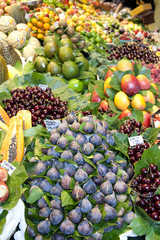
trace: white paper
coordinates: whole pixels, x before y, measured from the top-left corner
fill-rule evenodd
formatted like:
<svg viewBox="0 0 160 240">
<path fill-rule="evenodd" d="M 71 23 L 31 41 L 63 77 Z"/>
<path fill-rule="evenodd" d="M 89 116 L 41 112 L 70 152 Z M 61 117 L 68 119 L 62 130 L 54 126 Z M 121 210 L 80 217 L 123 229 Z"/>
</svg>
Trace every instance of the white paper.
<svg viewBox="0 0 160 240">
<path fill-rule="evenodd" d="M 138 136 L 136 136 L 128 138 L 130 146 L 132 147 L 138 144 L 143 144 L 144 142 L 142 135 Z"/>
<path fill-rule="evenodd" d="M 61 122 L 60 120 L 51 120 L 48 119 L 44 120 L 46 127 L 49 132 L 58 127 Z"/>
</svg>

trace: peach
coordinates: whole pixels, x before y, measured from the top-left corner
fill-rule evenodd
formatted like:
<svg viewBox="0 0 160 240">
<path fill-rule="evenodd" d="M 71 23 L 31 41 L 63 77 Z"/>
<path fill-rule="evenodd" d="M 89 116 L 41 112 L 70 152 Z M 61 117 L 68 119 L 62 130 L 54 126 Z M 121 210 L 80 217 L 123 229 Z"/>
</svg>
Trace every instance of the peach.
<svg viewBox="0 0 160 240">
<path fill-rule="evenodd" d="M 149 112 L 151 116 L 159 110 L 159 107 L 155 105 L 153 105 L 152 109 L 153 110 Z"/>
<path fill-rule="evenodd" d="M 148 102 L 153 103 L 151 104 L 155 104 L 155 98 L 153 93 L 149 90 L 147 90 L 147 92 L 146 96 L 143 96 L 145 101 Z"/>
<path fill-rule="evenodd" d="M 9 196 L 9 191 L 8 187 L 4 182 L 0 182 L 0 202 L 2 202 L 6 201 Z"/>
<path fill-rule="evenodd" d="M 145 76 L 141 74 L 135 77 L 138 79 L 140 85 L 140 89 L 143 90 L 148 90 L 150 87 L 150 80 Z"/>
<path fill-rule="evenodd" d="M 150 85 L 155 88 L 156 92 L 157 90 L 157 95 L 154 97 L 157 98 L 158 97 L 159 91 L 158 87 L 155 83 L 151 83 Z"/>
<path fill-rule="evenodd" d="M 150 127 L 151 123 L 151 116 L 147 111 L 143 111 L 143 114 L 144 120 L 142 124 L 142 126 L 146 127 L 146 128 Z"/>
<path fill-rule="evenodd" d="M 111 67 L 107 72 L 105 76 L 105 81 L 109 76 L 110 78 L 113 74 L 113 72 L 118 70 L 116 65 L 115 65 Z"/>
<path fill-rule="evenodd" d="M 118 109 L 122 111 L 126 109 L 127 109 L 130 104 L 130 101 L 128 97 L 123 91 L 119 91 L 118 94 L 117 92 L 114 98 L 114 103 L 117 108 Z"/>
<path fill-rule="evenodd" d="M 92 94 L 92 97 L 91 102 L 100 102 L 101 100 L 101 99 L 96 91 L 94 90 Z"/>
<path fill-rule="evenodd" d="M 107 91 L 107 88 L 112 88 L 109 84 L 111 80 L 111 77 L 109 77 L 105 80 L 104 85 L 104 92 L 105 96 L 109 97 L 108 96 Z"/>
<path fill-rule="evenodd" d="M 100 108 L 104 110 L 108 110 L 109 108 L 109 104 L 107 100 L 102 100 L 99 106 L 99 108 Z"/>
<path fill-rule="evenodd" d="M 146 105 L 146 103 L 142 95 L 140 94 L 136 94 L 133 98 L 131 102 L 131 107 L 138 110 L 142 110 L 141 111 L 145 109 Z"/>
<path fill-rule="evenodd" d="M 140 88 L 140 85 L 138 80 L 134 75 L 130 74 L 127 74 L 123 76 L 121 82 L 121 87 L 124 92 L 129 96 L 132 96 L 139 92 Z"/>
<path fill-rule="evenodd" d="M 120 59 L 122 60 L 118 61 L 117 68 L 118 70 L 123 72 L 129 70 L 133 71 L 133 67 L 132 63 L 128 60 L 126 59 Z"/>
<path fill-rule="evenodd" d="M 8 173 L 7 169 L 5 169 L 1 167 L 0 168 L 0 181 L 3 182 L 7 182 L 8 177 Z"/>
<path fill-rule="evenodd" d="M 119 117 L 119 119 L 123 119 L 122 118 L 131 116 L 132 112 L 132 111 L 127 108 L 128 109 L 123 110 Z"/>
</svg>

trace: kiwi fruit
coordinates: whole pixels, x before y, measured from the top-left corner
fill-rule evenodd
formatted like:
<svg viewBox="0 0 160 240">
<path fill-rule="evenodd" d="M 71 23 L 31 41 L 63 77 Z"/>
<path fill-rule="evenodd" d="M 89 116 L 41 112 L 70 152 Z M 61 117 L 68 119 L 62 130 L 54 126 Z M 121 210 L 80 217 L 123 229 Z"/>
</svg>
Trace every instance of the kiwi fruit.
<svg viewBox="0 0 160 240">
<path fill-rule="evenodd" d="M 58 29 L 56 30 L 58 31 L 56 31 L 58 35 L 62 35 L 64 33 L 64 29 L 62 28 Z"/>
<path fill-rule="evenodd" d="M 63 27 L 67 27 L 67 22 L 64 20 L 59 20 L 58 25 L 58 26 Z"/>
<path fill-rule="evenodd" d="M 69 36 L 73 35 L 74 33 L 74 27 L 68 26 L 67 31 L 66 31 Z"/>
<path fill-rule="evenodd" d="M 79 40 L 79 38 L 77 37 L 71 37 L 70 39 L 73 43 L 77 43 Z"/>
<path fill-rule="evenodd" d="M 62 36 L 61 34 L 61 39 L 69 38 L 68 37 L 68 35 L 67 34 L 63 34 Z"/>
</svg>

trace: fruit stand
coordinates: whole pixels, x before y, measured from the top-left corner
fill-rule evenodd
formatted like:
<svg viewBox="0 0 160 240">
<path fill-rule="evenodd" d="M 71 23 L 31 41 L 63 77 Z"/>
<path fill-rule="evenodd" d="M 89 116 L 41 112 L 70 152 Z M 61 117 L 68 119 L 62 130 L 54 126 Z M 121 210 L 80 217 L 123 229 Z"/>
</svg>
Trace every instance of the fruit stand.
<svg viewBox="0 0 160 240">
<path fill-rule="evenodd" d="M 0 240 L 78 240 L 133 239 L 160 240 L 160 131 L 160 36 L 157 31 L 149 32 L 139 17 L 133 15 L 130 9 L 123 9 L 115 16 L 114 12 L 116 5 L 110 2 L 104 10 L 103 4 L 96 0 L 87 1 L 83 0 L 60 1 L 56 0 L 32 1 L 12 1 L 0 0 L 0 70 L 1 74 L 0 83 Z"/>
</svg>

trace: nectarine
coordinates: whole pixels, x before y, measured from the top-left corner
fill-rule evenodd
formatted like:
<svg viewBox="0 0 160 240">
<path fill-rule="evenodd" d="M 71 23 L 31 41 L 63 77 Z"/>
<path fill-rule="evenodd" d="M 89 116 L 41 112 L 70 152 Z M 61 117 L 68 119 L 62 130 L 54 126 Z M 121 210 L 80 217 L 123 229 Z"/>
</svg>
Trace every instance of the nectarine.
<svg viewBox="0 0 160 240">
<path fill-rule="evenodd" d="M 107 88 L 112 88 L 109 84 L 111 80 L 111 77 L 109 77 L 105 80 L 104 85 L 104 92 L 105 96 L 109 97 L 108 96 L 107 91 Z"/>
<path fill-rule="evenodd" d="M 128 109 L 123 110 L 119 117 L 119 119 L 123 119 L 122 118 L 131 116 L 132 112 L 132 111 L 127 108 Z"/>
<path fill-rule="evenodd" d="M 131 74 L 127 74 L 123 76 L 121 82 L 121 87 L 124 92 L 129 96 L 133 96 L 134 94 L 138 93 L 140 89 L 140 85 L 138 79 L 133 75 Z"/>
<path fill-rule="evenodd" d="M 0 168 L 0 182 L 7 182 L 8 177 L 8 173 L 7 169 L 5 169 L 1 167 Z"/>
<path fill-rule="evenodd" d="M 105 76 L 105 81 L 109 76 L 110 78 L 113 74 L 113 72 L 118 70 L 116 65 L 115 65 L 111 67 L 107 72 Z"/>
<path fill-rule="evenodd" d="M 9 191 L 8 187 L 4 182 L 0 182 L 0 202 L 2 202 L 6 201 L 9 196 Z"/>
<path fill-rule="evenodd" d="M 94 90 L 92 94 L 92 97 L 91 102 L 100 102 L 101 100 L 101 99 L 96 91 Z"/>
<path fill-rule="evenodd" d="M 123 91 L 119 91 L 118 94 L 117 92 L 114 98 L 114 103 L 117 108 L 118 109 L 122 111 L 126 109 L 127 109 L 130 104 L 130 101 L 128 97 Z"/>
<path fill-rule="evenodd" d="M 144 110 L 146 106 L 146 103 L 142 95 L 140 94 L 136 94 L 133 98 L 131 102 L 131 107 L 136 109 L 139 110 Z"/>
<path fill-rule="evenodd" d="M 147 90 L 147 94 L 144 96 L 143 96 L 145 101 L 148 102 L 153 103 L 151 104 L 155 104 L 155 98 L 153 93 L 149 90 Z"/>
<path fill-rule="evenodd" d="M 151 116 L 147 111 L 143 111 L 143 114 L 144 120 L 142 124 L 142 126 L 146 127 L 147 129 L 151 124 Z"/>
<path fill-rule="evenodd" d="M 131 62 L 129 60 L 125 59 L 120 59 L 122 60 L 118 61 L 117 68 L 119 71 L 124 71 L 122 72 L 129 70 L 133 71 L 133 66 Z"/>
<path fill-rule="evenodd" d="M 141 74 L 135 77 L 138 79 L 140 85 L 140 89 L 143 90 L 148 90 L 150 87 L 150 80 L 145 76 Z"/>
<path fill-rule="evenodd" d="M 99 106 L 99 108 L 103 109 L 104 110 L 108 110 L 109 109 L 109 105 L 107 100 L 102 100 Z"/>
</svg>

